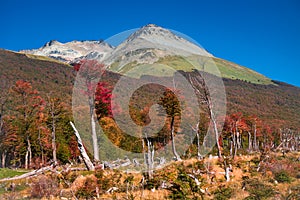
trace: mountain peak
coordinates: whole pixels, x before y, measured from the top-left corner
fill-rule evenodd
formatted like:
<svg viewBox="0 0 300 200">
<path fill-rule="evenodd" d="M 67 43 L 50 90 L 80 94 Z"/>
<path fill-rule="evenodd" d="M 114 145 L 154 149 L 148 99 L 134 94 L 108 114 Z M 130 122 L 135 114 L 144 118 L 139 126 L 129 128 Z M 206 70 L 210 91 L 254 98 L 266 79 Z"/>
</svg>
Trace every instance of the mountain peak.
<svg viewBox="0 0 300 200">
<path fill-rule="evenodd" d="M 114 66 L 117 70 L 121 70 L 126 64 L 135 62 L 140 63 L 154 63 L 162 57 L 172 55 L 185 56 L 198 55 L 210 57 L 213 57 L 213 55 L 209 53 L 204 49 L 196 44 L 180 36 L 168 29 L 158 26 L 154 24 L 147 24 L 134 32 L 124 41 L 115 48 L 112 52 L 108 53 L 104 59 L 104 61 L 107 65 L 111 65 L 113 63 L 118 63 L 118 66 Z"/>
<path fill-rule="evenodd" d="M 44 45 L 43 47 L 47 47 L 51 46 L 55 44 L 62 44 L 56 40 L 51 40 L 45 44 Z"/>
<path fill-rule="evenodd" d="M 58 42 L 57 40 L 50 40 L 50 41 L 45 44 L 45 45 L 38 49 L 26 50 L 21 51 L 21 52 L 31 54 L 45 56 L 47 56 L 63 62 L 70 63 L 76 62 L 77 60 L 84 59 L 101 59 L 108 52 L 112 51 L 113 47 L 102 40 L 91 40 L 79 41 L 75 40 L 65 43 Z"/>
<path fill-rule="evenodd" d="M 134 51 L 136 51 L 140 56 L 139 60 L 142 60 L 146 57 L 142 54 L 152 55 L 156 60 L 159 57 L 169 55 L 196 55 L 213 56 L 202 48 L 180 36 L 175 34 L 171 30 L 164 28 L 152 23 L 150 23 L 140 28 L 132 34 L 116 48 L 107 43 L 102 40 L 80 40 L 82 41 L 74 40 L 69 42 L 63 43 L 56 40 L 52 40 L 46 43 L 45 45 L 38 49 L 26 50 L 20 52 L 31 54 L 46 56 L 68 63 L 70 63 L 82 59 L 98 59 L 102 60 L 108 56 L 108 60 L 112 60 L 116 57 L 124 56 L 128 55 Z M 144 52 L 145 49 L 152 49 L 151 52 Z M 160 55 L 154 56 L 155 52 Z M 143 54 L 140 50 L 142 50 Z"/>
<path fill-rule="evenodd" d="M 128 37 L 126 41 L 121 44 L 122 50 L 126 46 L 132 46 L 128 49 L 132 50 L 140 48 L 144 49 L 147 48 L 155 48 L 160 49 L 166 51 L 173 52 L 174 54 L 179 53 L 183 55 L 196 54 L 196 55 L 213 56 L 201 47 L 194 43 L 174 33 L 170 30 L 159 26 L 155 24 L 147 24 L 136 31 Z"/>
<path fill-rule="evenodd" d="M 150 24 L 145 25 L 144 27 L 159 27 L 158 25 L 150 23 Z M 160 28 L 161 28 L 162 27 L 160 27 Z"/>
</svg>

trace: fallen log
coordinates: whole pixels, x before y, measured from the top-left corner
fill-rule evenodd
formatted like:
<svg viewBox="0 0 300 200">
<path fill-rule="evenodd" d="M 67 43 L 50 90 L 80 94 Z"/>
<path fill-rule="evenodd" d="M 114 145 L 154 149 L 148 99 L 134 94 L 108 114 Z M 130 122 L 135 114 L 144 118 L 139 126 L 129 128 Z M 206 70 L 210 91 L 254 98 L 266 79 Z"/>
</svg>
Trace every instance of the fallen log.
<svg viewBox="0 0 300 200">
<path fill-rule="evenodd" d="M 70 123 L 74 131 L 75 136 L 76 135 L 78 146 L 78 148 L 85 164 L 88 170 L 91 171 L 95 171 L 95 168 L 88 155 L 86 152 L 85 148 L 84 147 L 80 136 L 74 124 L 70 121 Z"/>
<path fill-rule="evenodd" d="M 53 166 L 52 165 L 50 166 L 44 167 L 37 170 L 36 170 L 23 174 L 22 175 L 9 178 L 0 179 L 0 182 L 10 181 L 22 179 L 27 178 L 33 177 L 41 174 L 45 172 L 46 171 L 51 171 L 53 170 Z"/>
</svg>

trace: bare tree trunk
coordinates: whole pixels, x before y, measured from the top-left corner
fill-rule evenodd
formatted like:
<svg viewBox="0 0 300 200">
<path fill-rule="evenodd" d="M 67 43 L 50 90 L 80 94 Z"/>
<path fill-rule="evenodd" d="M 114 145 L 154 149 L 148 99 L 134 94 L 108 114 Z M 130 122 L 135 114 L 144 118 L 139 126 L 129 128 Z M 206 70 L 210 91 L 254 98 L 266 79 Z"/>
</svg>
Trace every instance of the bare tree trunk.
<svg viewBox="0 0 300 200">
<path fill-rule="evenodd" d="M 28 164 L 30 168 L 32 165 L 32 154 L 31 143 L 28 137 L 27 143 L 28 141 L 28 146 L 29 160 L 28 158 L 29 163 Z"/>
<path fill-rule="evenodd" d="M 142 140 L 142 146 L 143 150 L 144 162 L 145 166 L 147 166 L 147 157 L 146 153 L 145 142 L 143 138 Z"/>
<path fill-rule="evenodd" d="M 27 149 L 25 156 L 25 169 L 28 169 L 28 154 L 29 154 Z"/>
<path fill-rule="evenodd" d="M 90 114 L 90 118 L 91 130 L 93 146 L 94 161 L 99 161 L 100 159 L 99 155 L 98 140 L 96 130 L 96 123 L 95 116 L 94 111 L 95 113 L 94 103 L 94 99 L 93 97 L 89 97 Z"/>
<path fill-rule="evenodd" d="M 220 147 L 219 138 L 220 135 L 218 131 L 217 124 L 213 111 L 212 107 L 211 109 L 211 104 L 209 100 L 208 104 L 209 102 L 209 110 L 211 119 L 213 124 L 213 128 L 215 133 L 215 137 L 217 145 L 218 155 L 219 158 L 222 158 L 221 145 Z"/>
<path fill-rule="evenodd" d="M 225 173 L 226 182 L 229 182 L 230 180 L 230 172 L 232 171 L 232 167 L 229 163 L 229 166 L 226 160 L 223 161 Z"/>
<path fill-rule="evenodd" d="M 154 178 L 153 177 L 154 163 L 154 147 L 152 143 L 148 138 L 149 137 L 146 137 L 148 150 L 147 153 L 147 170 L 149 178 L 150 179 Z"/>
<path fill-rule="evenodd" d="M 252 150 L 252 143 L 251 134 L 249 130 L 248 133 L 248 151 L 251 152 Z"/>
<path fill-rule="evenodd" d="M 144 154 L 144 158 L 145 164 L 147 168 L 147 170 L 148 178 L 151 179 L 153 178 L 153 171 L 154 157 L 153 159 L 154 155 L 153 153 L 152 155 L 152 151 L 154 151 L 153 145 L 152 144 L 148 138 L 148 136 L 146 132 L 145 135 L 145 139 L 147 143 L 147 152 L 146 154 L 145 145 L 145 141 L 143 140 L 142 142 Z"/>
<path fill-rule="evenodd" d="M 233 142 L 232 147 L 232 157 L 235 158 L 237 151 L 236 153 L 237 149 L 237 141 L 236 143 L 237 139 L 237 136 L 235 132 L 233 132 L 233 136 L 232 141 Z"/>
<path fill-rule="evenodd" d="M 227 182 L 231 181 L 230 180 L 230 168 L 228 167 L 226 167 L 225 172 L 225 177 Z"/>
<path fill-rule="evenodd" d="M 235 158 L 237 154 L 237 137 L 235 137 L 234 146 L 234 154 L 233 158 Z"/>
<path fill-rule="evenodd" d="M 11 177 L 13 178 L 8 178 L 0 179 L 0 182 L 12 181 L 17 180 L 33 177 L 34 177 L 43 173 L 46 171 L 51 171 L 53 167 L 54 166 L 46 166 L 48 167 L 41 168 L 37 170 L 31 171 L 27 173 L 23 174 L 19 176 Z"/>
<path fill-rule="evenodd" d="M 254 140 L 253 141 L 254 145 L 252 146 L 254 146 L 254 150 L 257 151 L 258 148 L 257 143 L 257 133 L 256 124 L 254 124 Z"/>
<path fill-rule="evenodd" d="M 31 165 L 32 154 L 31 150 L 31 146 L 29 138 L 29 136 L 27 136 L 27 148 L 25 156 L 25 169 L 28 169 Z"/>
<path fill-rule="evenodd" d="M 82 142 L 81 138 L 76 128 L 72 122 L 70 122 L 71 125 L 74 130 L 74 133 L 76 136 L 78 144 L 78 148 L 80 152 L 84 162 L 86 166 L 89 171 L 94 171 L 95 169 L 95 168 L 88 155 L 87 154 Z"/>
<path fill-rule="evenodd" d="M 240 134 L 238 130 L 236 130 L 236 136 L 237 148 L 240 149 L 241 147 L 240 138 Z"/>
<path fill-rule="evenodd" d="M 2 153 L 2 168 L 5 168 L 6 166 L 6 153 L 5 149 Z"/>
<path fill-rule="evenodd" d="M 200 146 L 200 142 L 199 127 L 199 121 L 196 126 L 195 132 L 196 130 L 197 144 L 197 159 L 200 160 L 202 159 L 201 151 Z"/>
<path fill-rule="evenodd" d="M 210 94 L 206 85 L 205 86 L 205 82 L 201 76 L 195 77 L 191 77 L 190 75 L 189 79 L 191 83 L 192 86 L 201 100 L 202 101 L 206 104 L 211 121 L 213 124 L 213 129 L 215 134 L 216 144 L 217 142 L 218 156 L 220 158 L 222 158 L 222 154 L 221 147 L 219 141 L 219 136 L 220 136 L 217 125 L 217 120 L 215 117 L 215 112 L 213 109 L 213 103 L 210 98 Z"/>
<path fill-rule="evenodd" d="M 172 117 L 171 120 L 171 125 L 170 123 L 171 129 L 171 137 L 172 147 L 172 151 L 176 160 L 179 161 L 181 161 L 181 159 L 176 150 L 175 141 L 175 135 L 174 131 L 175 133 L 174 117 Z"/>
<path fill-rule="evenodd" d="M 202 159 L 201 151 L 200 146 L 200 142 L 199 127 L 199 123 L 200 125 L 199 121 L 196 125 L 196 126 L 194 129 L 191 125 L 191 127 L 196 134 L 196 136 L 197 142 L 196 140 L 197 146 L 197 159 L 200 160 Z"/>
</svg>

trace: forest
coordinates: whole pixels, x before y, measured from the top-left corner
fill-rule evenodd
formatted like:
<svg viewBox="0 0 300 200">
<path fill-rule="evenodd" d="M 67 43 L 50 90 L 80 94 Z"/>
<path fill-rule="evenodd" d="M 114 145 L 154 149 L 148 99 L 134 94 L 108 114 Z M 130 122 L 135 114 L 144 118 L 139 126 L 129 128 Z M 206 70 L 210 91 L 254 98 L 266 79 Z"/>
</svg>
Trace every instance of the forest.
<svg viewBox="0 0 300 200">
<path fill-rule="evenodd" d="M 300 153 L 300 135 L 299 118 L 292 114 L 299 109 L 299 88 L 296 94 L 291 86 L 276 82 L 279 86 L 258 85 L 238 80 L 224 79 L 227 95 L 227 110 L 223 125 L 215 115 L 216 111 L 203 77 L 194 72 L 181 72 L 192 84 L 201 109 L 201 120 L 192 124 L 193 137 L 184 131 L 190 124 L 181 124 L 182 118 L 189 117 L 182 115 L 183 106 L 174 92 L 176 88 L 166 88 L 155 85 L 149 85 L 139 89 L 134 93 L 128 106 L 132 120 L 141 126 L 145 126 L 150 123 L 149 113 L 152 105 L 157 103 L 165 117 L 165 123 L 155 138 L 146 134 L 142 137 L 129 136 L 119 127 L 114 118 L 113 113 L 122 115 L 123 109 L 111 104 L 113 97 L 112 92 L 121 75 L 105 70 L 103 65 L 94 61 L 84 61 L 73 66 L 72 73 L 81 73 L 87 86 L 81 92 L 88 102 L 90 114 L 89 122 L 91 142 L 87 144 L 83 136 L 83 144 L 75 133 L 77 128 L 73 124 L 72 106 L 69 98 L 57 92 L 47 91 L 39 91 L 36 82 L 22 79 L 13 81 L 1 76 L 0 103 L 0 163 L 2 169 L 25 170 L 23 174 L 34 172 L 28 198 L 38 198 L 63 197 L 79 199 L 87 199 L 91 198 L 106 199 L 165 199 L 241 199 L 233 188 L 242 187 L 247 199 L 267 199 L 273 197 L 292 199 L 299 199 L 300 187 Z M 115 155 L 121 159 L 117 162 L 105 162 L 114 152 L 102 152 L 97 140 L 97 134 L 93 124 L 99 124 L 107 138 L 116 146 L 124 150 L 144 154 L 144 161 L 136 162 L 131 158 L 123 158 L 121 154 Z M 0 191 L 4 198 L 18 197 L 19 191 L 23 191 L 26 184 L 22 179 L 15 183 L 12 177 L 3 177 L 4 181 L 0 181 L 5 191 Z M 164 147 L 167 143 L 171 143 L 172 162 L 161 169 L 155 170 L 154 163 L 164 165 L 164 158 L 160 157 L 159 162 L 155 157 L 155 151 Z M 203 155 L 201 146 L 211 125 L 215 144 L 208 155 Z M 141 162 L 145 163 L 147 171 L 140 173 L 126 173 L 118 170 L 127 165 L 140 165 Z M 175 149 L 181 149 L 177 138 L 191 140 L 191 145 L 180 155 Z M 93 78 L 100 74 L 104 77 L 100 82 L 92 82 Z M 132 78 L 129 84 L 135 84 L 140 80 Z M 264 105 L 266 101 L 271 105 L 271 109 Z M 289 99 L 279 96 L 284 92 Z M 201 74 L 213 79 L 213 75 Z M 173 81 L 170 76 L 166 81 Z"/>
</svg>

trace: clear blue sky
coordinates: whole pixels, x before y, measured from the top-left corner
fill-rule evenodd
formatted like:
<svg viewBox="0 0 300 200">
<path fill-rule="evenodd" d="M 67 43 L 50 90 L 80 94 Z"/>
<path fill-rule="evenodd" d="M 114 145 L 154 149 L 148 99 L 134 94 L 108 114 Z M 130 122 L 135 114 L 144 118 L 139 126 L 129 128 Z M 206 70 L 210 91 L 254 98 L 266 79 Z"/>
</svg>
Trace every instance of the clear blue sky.
<svg viewBox="0 0 300 200">
<path fill-rule="evenodd" d="M 271 78 L 300 86 L 300 1 L 296 0 L 240 0 L 234 1 L 230 0 L 182 1 L 171 0 L 125 1 L 92 1 L 86 0 L 81 2 L 60 0 L 46 1 L 24 1 L 9 0 L 0 2 L 0 48 L 15 50 L 38 48 L 48 41 L 54 39 L 63 42 L 74 40 L 105 39 L 120 32 L 152 23 L 184 33 L 194 39 L 215 56 L 229 60 L 257 71 Z"/>
</svg>

